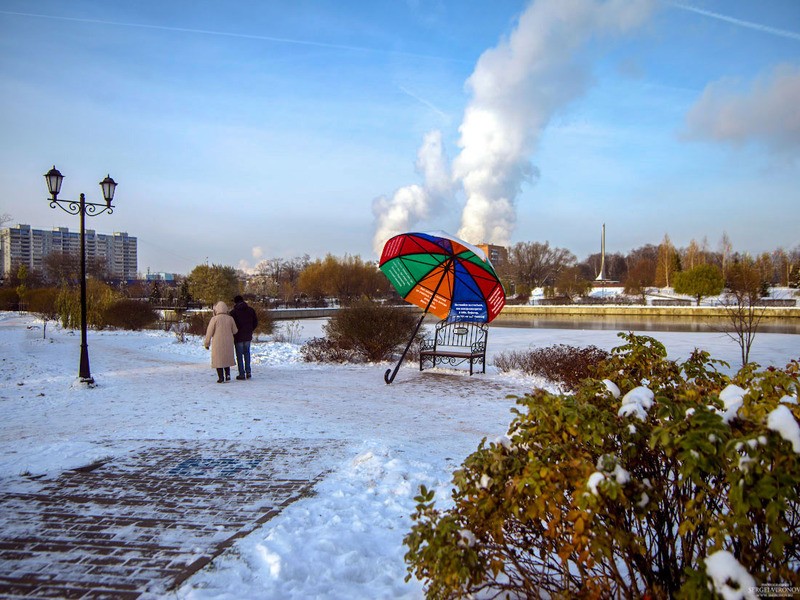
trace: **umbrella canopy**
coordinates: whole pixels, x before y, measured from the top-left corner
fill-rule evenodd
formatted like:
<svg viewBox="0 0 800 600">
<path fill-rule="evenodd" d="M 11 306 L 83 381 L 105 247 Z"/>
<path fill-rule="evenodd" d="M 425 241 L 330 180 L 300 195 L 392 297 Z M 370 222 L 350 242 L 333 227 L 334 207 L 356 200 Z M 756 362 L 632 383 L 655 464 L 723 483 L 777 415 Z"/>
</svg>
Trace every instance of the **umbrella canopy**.
<svg viewBox="0 0 800 600">
<path fill-rule="evenodd" d="M 490 322 L 499 314 L 505 304 L 505 293 L 493 267 L 482 250 L 444 232 L 439 231 L 427 233 L 412 232 L 398 235 L 390 239 L 384 246 L 380 262 L 380 268 L 398 292 L 405 300 L 442 319 L 457 321 Z"/>
</svg>

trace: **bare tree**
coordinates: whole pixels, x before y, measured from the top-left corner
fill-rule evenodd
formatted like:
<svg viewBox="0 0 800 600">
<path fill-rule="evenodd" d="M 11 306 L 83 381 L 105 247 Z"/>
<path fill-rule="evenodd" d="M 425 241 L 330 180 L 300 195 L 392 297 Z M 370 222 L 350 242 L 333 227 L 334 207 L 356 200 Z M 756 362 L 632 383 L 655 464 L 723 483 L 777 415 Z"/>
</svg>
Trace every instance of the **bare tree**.
<svg viewBox="0 0 800 600">
<path fill-rule="evenodd" d="M 57 306 L 58 290 L 55 288 L 39 288 L 29 292 L 27 304 L 28 306 L 28 311 L 41 319 L 43 323 L 43 339 L 46 338 L 46 330 L 48 322 L 57 320 L 59 314 Z"/>
<path fill-rule="evenodd" d="M 558 292 L 568 298 L 570 302 L 573 302 L 577 296 L 586 296 L 591 289 L 591 281 L 586 279 L 582 274 L 581 269 L 577 266 L 572 266 L 561 271 L 556 279 L 555 285 Z"/>
<path fill-rule="evenodd" d="M 721 257 L 721 266 L 724 276 L 727 276 L 727 272 L 733 249 L 732 243 L 728 234 L 724 230 L 719 245 L 719 253 Z"/>
<path fill-rule="evenodd" d="M 757 267 L 750 261 L 742 261 L 736 263 L 729 268 L 728 275 L 728 290 L 724 306 L 730 328 L 723 332 L 740 346 L 743 367 L 749 362 L 750 350 L 760 323 L 765 313 L 765 306 L 759 306 L 761 287 L 761 276 Z"/>
<path fill-rule="evenodd" d="M 656 259 L 643 255 L 630 265 L 626 277 L 624 291 L 625 293 L 640 296 L 642 305 L 646 304 L 646 296 L 648 287 L 653 285 L 654 281 L 656 266 Z"/>
<path fill-rule="evenodd" d="M 775 283 L 779 280 L 779 272 L 774 266 L 771 254 L 763 251 L 756 259 L 755 263 L 758 269 L 762 285 L 769 286 Z"/>
<path fill-rule="evenodd" d="M 800 287 L 800 245 L 798 245 L 789 253 L 789 262 L 787 278 L 787 285 L 796 288 Z"/>
<path fill-rule="evenodd" d="M 705 258 L 705 254 L 696 240 L 692 239 L 687 247 L 682 252 L 683 257 L 682 266 L 685 270 L 690 270 L 706 262 Z"/>
<path fill-rule="evenodd" d="M 618 252 L 614 253 L 607 253 L 605 256 L 605 264 L 604 269 L 607 280 L 614 281 L 624 281 L 627 275 L 628 266 L 628 262 L 625 256 Z M 599 273 L 602 260 L 601 253 L 593 253 L 578 265 L 584 278 L 591 281 L 596 279 Z"/>
<path fill-rule="evenodd" d="M 679 256 L 668 235 L 666 233 L 662 242 L 658 247 L 658 253 L 655 277 L 655 284 L 659 287 L 670 287 L 673 273 L 679 270 Z"/>
<path fill-rule="evenodd" d="M 517 283 L 532 288 L 554 285 L 558 274 L 566 268 L 575 265 L 576 259 L 575 255 L 567 249 L 555 247 L 551 248 L 548 241 L 543 243 L 535 242 L 521 242 L 514 245 L 509 251 L 509 261 L 512 271 Z"/>
<path fill-rule="evenodd" d="M 777 284 L 781 286 L 788 286 L 791 270 L 791 262 L 790 257 L 784 248 L 780 247 L 773 251 L 771 255 L 775 271 L 777 275 Z"/>
<path fill-rule="evenodd" d="M 266 259 L 261 261 L 256 265 L 255 270 L 258 275 L 266 277 L 276 283 L 281 281 L 284 261 L 279 258 L 272 258 L 270 259 Z"/>
<path fill-rule="evenodd" d="M 308 254 L 290 259 L 274 258 L 263 260 L 256 265 L 258 292 L 263 295 L 277 296 L 283 299 L 287 303 L 296 296 L 300 274 L 310 263 L 310 258 Z"/>
<path fill-rule="evenodd" d="M 326 296 L 338 298 L 342 303 L 349 303 L 361 297 L 373 297 L 377 294 L 385 294 L 388 290 L 388 283 L 385 277 L 372 262 L 365 261 L 359 256 L 346 255 L 342 258 L 335 257 L 329 254 L 323 259 L 312 262 L 301 272 L 298 281 L 298 289 L 310 297 L 320 299 Z"/>
<path fill-rule="evenodd" d="M 58 285 L 62 283 L 69 285 L 79 285 L 80 279 L 80 254 L 65 252 L 51 252 L 44 257 L 44 275 L 47 282 L 52 285 Z M 108 270 L 106 262 L 99 258 L 87 258 L 86 269 L 88 275 L 102 281 L 108 280 Z"/>
</svg>

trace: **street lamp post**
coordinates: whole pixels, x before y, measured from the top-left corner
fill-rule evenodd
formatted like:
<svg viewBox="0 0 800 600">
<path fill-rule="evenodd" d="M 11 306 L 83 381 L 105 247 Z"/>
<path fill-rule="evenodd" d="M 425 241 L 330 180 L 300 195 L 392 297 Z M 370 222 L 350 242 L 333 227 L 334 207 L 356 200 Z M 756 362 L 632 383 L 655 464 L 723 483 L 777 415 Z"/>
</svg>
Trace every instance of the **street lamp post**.
<svg viewBox="0 0 800 600">
<path fill-rule="evenodd" d="M 100 182 L 105 204 L 86 202 L 84 193 L 80 194 L 78 201 L 58 199 L 64 177 L 54 166 L 51 170 L 44 175 L 51 198 L 50 203 L 51 208 L 59 207 L 66 212 L 73 215 L 80 215 L 80 254 L 81 276 L 80 280 L 81 324 L 81 347 L 79 373 L 79 380 L 93 387 L 94 381 L 90 372 L 87 339 L 86 255 L 85 246 L 85 217 L 98 215 L 106 212 L 113 213 L 112 201 L 117 183 L 107 175 L 105 179 Z"/>
</svg>

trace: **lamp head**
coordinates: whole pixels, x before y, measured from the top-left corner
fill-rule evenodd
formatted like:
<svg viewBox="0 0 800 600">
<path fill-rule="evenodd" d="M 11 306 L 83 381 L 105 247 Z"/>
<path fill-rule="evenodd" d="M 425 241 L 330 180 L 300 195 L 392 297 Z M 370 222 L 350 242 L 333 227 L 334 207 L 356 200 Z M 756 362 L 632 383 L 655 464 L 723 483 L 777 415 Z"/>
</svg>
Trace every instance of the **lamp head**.
<svg viewBox="0 0 800 600">
<path fill-rule="evenodd" d="M 54 167 L 44 175 L 47 184 L 48 190 L 52 197 L 56 199 L 60 191 L 63 182 L 64 176 Z"/>
<path fill-rule="evenodd" d="M 102 190 L 103 196 L 107 204 L 110 208 L 111 202 L 112 202 L 117 184 L 108 174 L 105 179 L 100 182 L 100 185 Z"/>
</svg>

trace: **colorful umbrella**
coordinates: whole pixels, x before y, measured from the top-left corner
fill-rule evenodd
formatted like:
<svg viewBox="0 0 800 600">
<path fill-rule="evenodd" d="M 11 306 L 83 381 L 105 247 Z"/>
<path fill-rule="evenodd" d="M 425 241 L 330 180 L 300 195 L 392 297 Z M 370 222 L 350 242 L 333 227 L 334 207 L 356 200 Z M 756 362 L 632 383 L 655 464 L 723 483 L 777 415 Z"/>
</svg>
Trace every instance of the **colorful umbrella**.
<svg viewBox="0 0 800 600">
<path fill-rule="evenodd" d="M 505 293 L 494 269 L 482 250 L 444 232 L 426 233 L 413 232 L 401 234 L 390 239 L 384 246 L 380 262 L 380 268 L 398 292 L 405 300 L 422 308 L 424 312 L 417 326 L 418 331 L 426 312 L 430 312 L 443 320 L 457 321 L 490 322 L 499 314 L 505 304 Z M 391 383 L 413 340 L 413 336 L 393 373 L 387 370 L 385 377 L 387 383 Z"/>
</svg>

